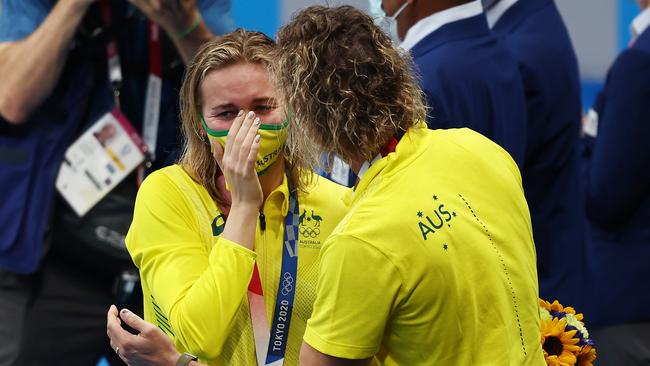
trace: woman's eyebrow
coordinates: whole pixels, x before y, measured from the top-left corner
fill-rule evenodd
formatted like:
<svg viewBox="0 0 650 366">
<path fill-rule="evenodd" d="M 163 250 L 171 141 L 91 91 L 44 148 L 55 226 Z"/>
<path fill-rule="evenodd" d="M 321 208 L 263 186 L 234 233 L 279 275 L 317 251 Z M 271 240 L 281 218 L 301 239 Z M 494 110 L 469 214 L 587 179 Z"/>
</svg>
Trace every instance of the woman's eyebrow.
<svg viewBox="0 0 650 366">
<path fill-rule="evenodd" d="M 275 97 L 262 97 L 260 98 L 255 98 L 253 101 L 253 103 L 276 103 L 277 101 Z"/>
<path fill-rule="evenodd" d="M 219 109 L 226 109 L 237 108 L 237 106 L 235 104 L 231 103 L 226 103 L 222 104 L 212 107 L 211 110 L 213 112 L 217 111 Z"/>
</svg>

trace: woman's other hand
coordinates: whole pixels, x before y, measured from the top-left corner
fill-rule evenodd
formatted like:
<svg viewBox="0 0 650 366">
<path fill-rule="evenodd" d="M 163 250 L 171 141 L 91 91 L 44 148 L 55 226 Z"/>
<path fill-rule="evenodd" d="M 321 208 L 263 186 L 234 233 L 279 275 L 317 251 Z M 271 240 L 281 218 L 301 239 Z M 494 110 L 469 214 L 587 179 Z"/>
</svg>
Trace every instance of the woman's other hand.
<svg viewBox="0 0 650 366">
<path fill-rule="evenodd" d="M 111 347 L 126 364 L 130 366 L 158 366 L 175 365 L 180 356 L 171 339 L 164 332 L 154 325 L 144 320 L 127 309 L 123 309 L 118 316 L 118 311 L 116 305 L 111 305 L 107 314 L 107 334 L 110 340 Z M 137 335 L 131 333 L 122 328 L 121 321 L 137 331 Z"/>
</svg>

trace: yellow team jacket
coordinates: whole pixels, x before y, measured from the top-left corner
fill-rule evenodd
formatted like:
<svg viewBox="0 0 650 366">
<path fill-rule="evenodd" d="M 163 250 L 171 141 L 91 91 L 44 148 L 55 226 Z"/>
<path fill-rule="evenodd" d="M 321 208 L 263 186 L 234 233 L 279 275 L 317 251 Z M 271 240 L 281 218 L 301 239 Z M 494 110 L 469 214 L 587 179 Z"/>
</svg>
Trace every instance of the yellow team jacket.
<svg viewBox="0 0 650 366">
<path fill-rule="evenodd" d="M 180 352 L 189 352 L 199 356 L 200 360 L 211 365 L 252 365 L 256 363 L 253 335 L 248 305 L 247 292 L 255 262 L 259 268 L 264 293 L 268 319 L 272 320 L 280 273 L 285 219 L 289 200 L 287 180 L 269 195 L 263 206 L 266 226 L 263 231 L 258 223 L 254 252 L 220 237 L 225 225 L 224 217 L 206 190 L 189 176 L 178 164 L 157 171 L 148 176 L 139 190 L 135 205 L 134 218 L 126 239 L 127 248 L 141 274 L 144 299 L 144 318 L 156 324 L 171 337 Z M 322 178 L 316 178 L 307 193 L 299 193 L 300 214 L 297 288 L 285 359 L 286 365 L 298 365 L 298 357 L 306 322 L 311 314 L 316 292 L 320 247 L 346 212 L 342 198 L 348 189 Z"/>
<path fill-rule="evenodd" d="M 366 358 L 376 355 L 375 364 L 408 366 L 425 365 L 463 366 L 477 365 L 514 366 L 545 366 L 541 348 L 536 259 L 529 214 L 517 166 L 504 150 L 486 138 L 468 129 L 432 130 L 417 127 L 409 130 L 399 143 L 395 151 L 373 164 L 361 179 L 355 191 L 349 195 L 350 211 L 325 243 L 321 252 L 318 296 L 303 339 L 322 353 L 345 358 Z"/>
</svg>

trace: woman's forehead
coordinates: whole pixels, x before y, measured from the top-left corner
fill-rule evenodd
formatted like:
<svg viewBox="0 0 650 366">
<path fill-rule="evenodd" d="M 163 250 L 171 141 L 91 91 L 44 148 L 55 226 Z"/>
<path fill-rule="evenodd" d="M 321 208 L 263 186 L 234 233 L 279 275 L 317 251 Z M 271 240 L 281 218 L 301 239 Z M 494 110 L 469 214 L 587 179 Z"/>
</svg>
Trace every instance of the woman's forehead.
<svg viewBox="0 0 650 366">
<path fill-rule="evenodd" d="M 201 93 L 204 100 L 213 102 L 217 99 L 225 102 L 244 101 L 273 98 L 275 97 L 275 91 L 272 85 L 269 74 L 265 66 L 258 64 L 237 64 L 220 69 L 211 71 L 207 74 L 201 85 Z"/>
</svg>

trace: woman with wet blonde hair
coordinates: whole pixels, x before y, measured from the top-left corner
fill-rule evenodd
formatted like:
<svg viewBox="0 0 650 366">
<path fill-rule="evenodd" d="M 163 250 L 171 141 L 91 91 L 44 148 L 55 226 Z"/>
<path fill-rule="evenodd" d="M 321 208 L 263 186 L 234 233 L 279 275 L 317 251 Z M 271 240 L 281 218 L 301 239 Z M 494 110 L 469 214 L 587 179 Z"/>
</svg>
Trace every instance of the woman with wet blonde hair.
<svg viewBox="0 0 650 366">
<path fill-rule="evenodd" d="M 108 332 L 112 346 L 124 361 L 131 365 L 188 364 L 197 358 L 209 365 L 262 365 L 283 360 L 289 365 L 296 365 L 303 332 L 314 300 L 320 244 L 329 234 L 345 212 L 341 198 L 347 189 L 305 171 L 300 172 L 284 159 L 288 116 L 279 103 L 269 77 L 270 56 L 275 48 L 274 42 L 262 33 L 238 30 L 205 43 L 187 69 L 181 92 L 181 103 L 184 149 L 178 164 L 156 171 L 145 180 L 138 193 L 133 221 L 126 240 L 127 247 L 141 275 L 145 307 L 145 322 L 126 310 L 119 314 L 114 306 L 108 312 Z M 137 337 L 120 328 L 120 318 L 141 332 Z M 164 347 L 148 351 L 145 340 L 163 340 Z M 174 345 L 169 342 L 160 330 L 173 339 Z"/>
</svg>

